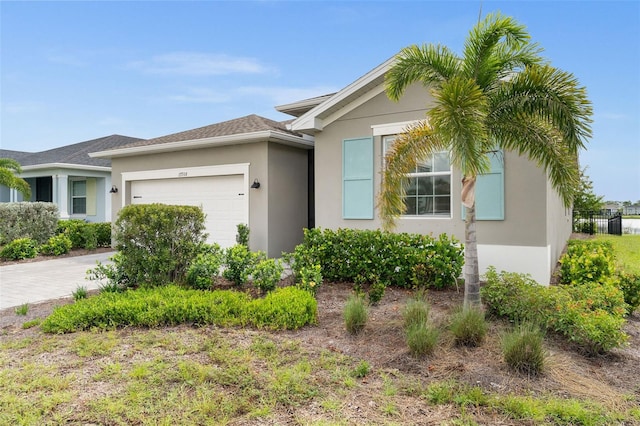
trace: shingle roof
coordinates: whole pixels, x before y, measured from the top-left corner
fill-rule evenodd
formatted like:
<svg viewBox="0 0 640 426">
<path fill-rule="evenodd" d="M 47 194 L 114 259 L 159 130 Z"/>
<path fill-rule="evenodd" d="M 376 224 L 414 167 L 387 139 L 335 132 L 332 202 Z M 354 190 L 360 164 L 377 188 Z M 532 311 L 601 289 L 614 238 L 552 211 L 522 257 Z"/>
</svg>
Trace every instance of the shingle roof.
<svg viewBox="0 0 640 426">
<path fill-rule="evenodd" d="M 295 136 L 302 136 L 298 133 L 292 132 L 286 128 L 286 122 L 279 122 L 253 114 L 247 116 L 218 123 L 194 129 L 168 135 L 146 140 L 141 140 L 121 148 L 125 148 L 155 145 L 168 143 L 202 139 L 240 134 L 267 131 L 274 131 Z"/>
<path fill-rule="evenodd" d="M 110 159 L 96 158 L 90 158 L 87 153 L 113 149 L 134 143 L 143 139 L 119 135 L 112 135 L 104 137 L 35 153 L 6 150 L 0 150 L 0 158 L 12 158 L 19 162 L 23 167 L 44 164 L 58 163 L 69 164 L 110 167 L 111 163 Z"/>
</svg>

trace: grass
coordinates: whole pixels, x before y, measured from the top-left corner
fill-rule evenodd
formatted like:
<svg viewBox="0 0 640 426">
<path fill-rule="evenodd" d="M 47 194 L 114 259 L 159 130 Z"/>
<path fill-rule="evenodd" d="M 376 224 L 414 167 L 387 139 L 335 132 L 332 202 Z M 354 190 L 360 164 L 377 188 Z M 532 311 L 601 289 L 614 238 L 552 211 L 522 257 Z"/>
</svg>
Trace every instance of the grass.
<svg viewBox="0 0 640 426">
<path fill-rule="evenodd" d="M 616 256 L 616 261 L 619 268 L 629 273 L 640 274 L 640 235 L 633 235 L 625 234 L 621 236 L 609 235 L 597 235 L 597 239 L 609 241 L 613 246 L 614 252 Z"/>
</svg>

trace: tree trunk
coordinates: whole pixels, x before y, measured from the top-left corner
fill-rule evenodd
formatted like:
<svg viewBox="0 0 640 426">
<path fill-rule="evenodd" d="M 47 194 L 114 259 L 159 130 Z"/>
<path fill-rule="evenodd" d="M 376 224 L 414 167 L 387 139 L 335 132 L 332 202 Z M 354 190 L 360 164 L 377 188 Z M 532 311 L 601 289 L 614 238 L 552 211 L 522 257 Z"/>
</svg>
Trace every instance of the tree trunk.
<svg viewBox="0 0 640 426">
<path fill-rule="evenodd" d="M 475 204 L 474 202 L 471 207 L 465 207 L 466 214 L 465 223 L 464 274 L 465 283 L 464 302 L 464 309 L 473 308 L 479 308 L 481 304 L 480 293 L 478 258 L 476 234 L 476 227 Z"/>
</svg>

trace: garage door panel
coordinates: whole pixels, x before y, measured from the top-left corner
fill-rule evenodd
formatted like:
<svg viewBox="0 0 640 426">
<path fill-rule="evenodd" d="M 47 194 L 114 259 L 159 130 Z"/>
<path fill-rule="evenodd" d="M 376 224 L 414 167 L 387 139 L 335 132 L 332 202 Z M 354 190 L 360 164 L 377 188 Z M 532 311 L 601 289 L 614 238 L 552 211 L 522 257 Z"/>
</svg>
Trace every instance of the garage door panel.
<svg viewBox="0 0 640 426">
<path fill-rule="evenodd" d="M 214 176 L 172 179 L 160 179 L 131 181 L 131 200 L 133 204 L 141 204 L 160 203 L 174 205 L 189 205 L 201 207 L 206 216 L 206 231 L 209 235 L 208 242 L 216 242 L 223 247 L 228 247 L 234 244 L 238 224 L 248 222 L 248 215 L 243 175 L 226 175 L 222 176 Z"/>
</svg>

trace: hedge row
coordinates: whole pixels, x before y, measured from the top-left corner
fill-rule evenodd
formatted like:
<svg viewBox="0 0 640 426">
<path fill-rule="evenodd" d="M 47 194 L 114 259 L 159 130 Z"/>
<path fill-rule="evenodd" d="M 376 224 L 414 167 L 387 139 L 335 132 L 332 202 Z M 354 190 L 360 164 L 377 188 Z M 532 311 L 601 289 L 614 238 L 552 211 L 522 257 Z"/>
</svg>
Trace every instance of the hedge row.
<svg viewBox="0 0 640 426">
<path fill-rule="evenodd" d="M 58 210 L 56 205 L 52 203 L 38 202 L 19 202 L 17 203 L 0 203 L 0 245 L 4 245 L 16 239 L 27 238 L 35 240 L 39 244 L 44 244 L 55 233 L 58 222 Z"/>
<path fill-rule="evenodd" d="M 365 230 L 343 229 L 333 230 L 316 228 L 305 230 L 303 242 L 298 245 L 290 256 L 294 273 L 298 275 L 302 269 L 319 265 L 324 279 L 332 282 L 347 281 L 363 282 L 372 277 L 383 283 L 402 287 L 419 286 L 442 288 L 453 286 L 461 273 L 463 264 L 463 246 L 455 239 L 443 234 L 436 238 L 426 235 L 384 232 L 379 230 Z"/>
<path fill-rule="evenodd" d="M 188 323 L 200 325 L 211 324 L 222 326 L 253 326 L 258 328 L 281 329 L 296 329 L 308 324 L 315 323 L 317 319 L 317 302 L 311 294 L 303 290 L 292 287 L 279 288 L 262 299 L 252 299 L 245 293 L 226 290 L 206 291 L 186 289 L 173 285 L 127 291 L 122 293 L 104 292 L 94 297 L 56 308 L 53 313 L 41 323 L 42 330 L 48 333 L 65 333 L 93 329 L 105 330 L 128 326 L 156 327 Z"/>
</svg>

